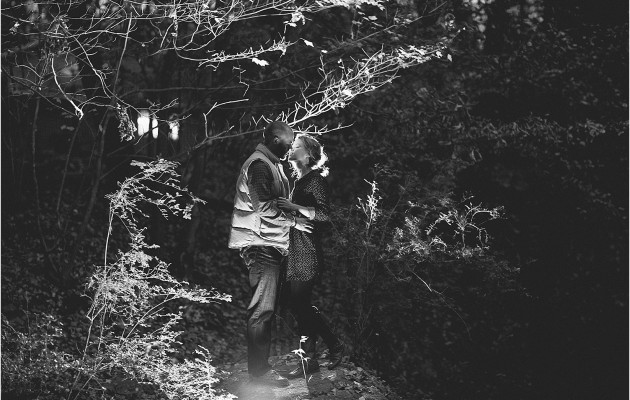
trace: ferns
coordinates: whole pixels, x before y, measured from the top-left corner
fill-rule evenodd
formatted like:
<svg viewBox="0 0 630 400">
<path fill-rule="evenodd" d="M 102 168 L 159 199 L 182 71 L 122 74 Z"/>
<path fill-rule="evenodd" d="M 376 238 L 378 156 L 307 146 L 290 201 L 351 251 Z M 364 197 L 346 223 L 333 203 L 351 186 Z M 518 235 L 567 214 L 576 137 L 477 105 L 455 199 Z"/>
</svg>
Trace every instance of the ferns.
<svg viewBox="0 0 630 400">
<path fill-rule="evenodd" d="M 88 283 L 88 289 L 92 294 L 92 303 L 87 315 L 90 322 L 90 330 L 84 350 L 84 368 L 75 381 L 75 390 L 79 381 L 84 380 L 84 386 L 105 372 L 120 371 L 139 382 L 150 384 L 157 388 L 169 399 L 230 399 L 233 395 L 216 393 L 212 386 L 217 380 L 214 376 L 216 371 L 210 364 L 210 351 L 204 348 L 198 350 L 198 358 L 180 363 L 174 358 L 179 332 L 175 330 L 182 313 L 168 311 L 166 305 L 178 300 L 206 303 L 220 301 L 230 301 L 231 297 L 216 291 L 189 287 L 188 283 L 178 281 L 168 272 L 168 264 L 147 253 L 158 246 L 145 242 L 144 229 L 137 223 L 140 216 L 147 217 L 144 208 L 147 204 L 157 207 L 163 217 L 175 216 L 190 219 L 193 204 L 203 202 L 178 184 L 175 162 L 159 160 L 149 163 L 133 162 L 141 171 L 119 184 L 118 191 L 107 196 L 110 202 L 108 242 L 114 219 L 118 219 L 128 231 L 131 241 L 129 251 L 119 254 L 115 262 L 107 263 L 107 242 L 105 248 L 105 264 L 99 267 Z"/>
<path fill-rule="evenodd" d="M 188 283 L 176 280 L 169 272 L 167 263 L 149 253 L 158 246 L 146 242 L 141 221 L 147 215 L 147 206 L 158 208 L 162 216 L 190 218 L 192 206 L 202 201 L 180 186 L 175 163 L 162 160 L 147 163 L 133 162 L 141 170 L 118 185 L 119 189 L 106 197 L 110 203 L 108 233 L 105 245 L 104 265 L 97 266 L 87 283 L 87 293 L 91 300 L 86 320 L 73 327 L 79 340 L 86 340 L 83 349 L 75 348 L 66 329 L 56 316 L 26 311 L 27 331 L 16 330 L 2 314 L 2 389 L 4 394 L 19 398 L 91 399 L 120 398 L 126 394 L 141 394 L 141 398 L 151 398 L 219 400 L 235 398 L 230 394 L 217 392 L 214 388 L 219 373 L 211 364 L 211 350 L 199 346 L 194 359 L 180 359 L 178 352 L 178 323 L 182 318 L 183 305 L 189 302 L 203 303 L 231 301 L 231 296 L 212 290 L 190 287 Z M 115 259 L 107 254 L 109 242 L 115 220 L 120 222 L 129 235 L 128 251 L 118 251 Z"/>
</svg>

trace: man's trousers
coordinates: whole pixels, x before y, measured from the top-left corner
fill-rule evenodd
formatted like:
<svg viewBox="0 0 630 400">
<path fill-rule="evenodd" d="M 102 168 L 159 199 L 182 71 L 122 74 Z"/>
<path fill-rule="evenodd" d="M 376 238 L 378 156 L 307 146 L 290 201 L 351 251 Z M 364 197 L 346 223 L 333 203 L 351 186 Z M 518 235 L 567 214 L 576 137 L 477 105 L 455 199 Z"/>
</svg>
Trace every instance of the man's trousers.
<svg viewBox="0 0 630 400">
<path fill-rule="evenodd" d="M 242 253 L 243 259 L 249 270 L 249 281 L 252 297 L 248 309 L 247 333 L 248 353 L 248 366 L 249 374 L 255 376 L 261 376 L 271 368 L 268 362 L 271 343 L 271 331 L 280 292 L 281 277 L 285 263 L 285 258 L 275 247 L 261 246 L 252 246 L 245 249 Z"/>
</svg>

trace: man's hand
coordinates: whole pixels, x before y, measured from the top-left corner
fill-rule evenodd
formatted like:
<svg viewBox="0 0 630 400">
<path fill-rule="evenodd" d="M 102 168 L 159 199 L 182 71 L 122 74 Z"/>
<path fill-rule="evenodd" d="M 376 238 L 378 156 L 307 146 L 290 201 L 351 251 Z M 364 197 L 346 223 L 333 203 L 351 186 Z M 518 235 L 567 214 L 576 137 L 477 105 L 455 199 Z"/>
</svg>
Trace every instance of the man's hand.
<svg viewBox="0 0 630 400">
<path fill-rule="evenodd" d="M 281 197 L 277 199 L 277 205 L 281 210 L 291 212 L 291 211 L 295 211 L 297 210 L 297 206 L 289 201 L 288 199 Z"/>
<path fill-rule="evenodd" d="M 311 233 L 313 229 L 313 224 L 307 218 L 303 218 L 297 217 L 295 219 L 296 223 L 295 228 L 301 231 L 308 232 L 306 233 Z"/>
</svg>

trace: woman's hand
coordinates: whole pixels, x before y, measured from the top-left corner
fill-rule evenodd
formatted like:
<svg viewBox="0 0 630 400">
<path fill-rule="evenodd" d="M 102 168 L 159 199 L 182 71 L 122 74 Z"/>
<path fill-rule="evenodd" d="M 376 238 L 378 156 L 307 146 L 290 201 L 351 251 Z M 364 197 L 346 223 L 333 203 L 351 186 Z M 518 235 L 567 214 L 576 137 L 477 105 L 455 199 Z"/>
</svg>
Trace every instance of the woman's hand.
<svg viewBox="0 0 630 400">
<path fill-rule="evenodd" d="M 296 211 L 298 208 L 295 204 L 291 203 L 288 199 L 281 197 L 277 200 L 278 209 L 279 208 L 284 211 Z"/>
</svg>

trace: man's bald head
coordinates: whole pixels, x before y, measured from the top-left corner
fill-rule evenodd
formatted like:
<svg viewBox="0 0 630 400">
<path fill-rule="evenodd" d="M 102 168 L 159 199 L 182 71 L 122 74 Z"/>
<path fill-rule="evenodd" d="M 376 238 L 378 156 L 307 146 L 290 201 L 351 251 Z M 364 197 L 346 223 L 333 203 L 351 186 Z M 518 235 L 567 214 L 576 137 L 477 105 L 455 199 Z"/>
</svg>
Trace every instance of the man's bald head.
<svg viewBox="0 0 630 400">
<path fill-rule="evenodd" d="M 293 132 L 290 126 L 283 122 L 279 121 L 275 121 L 268 124 L 263 133 L 263 140 L 265 145 L 273 142 L 274 137 L 280 138 L 289 136 L 293 137 Z"/>
<path fill-rule="evenodd" d="M 294 133 L 290 126 L 283 122 L 279 121 L 273 121 L 265 129 L 263 133 L 263 142 L 266 147 L 280 159 L 284 157 L 291 147 L 294 137 Z"/>
</svg>

